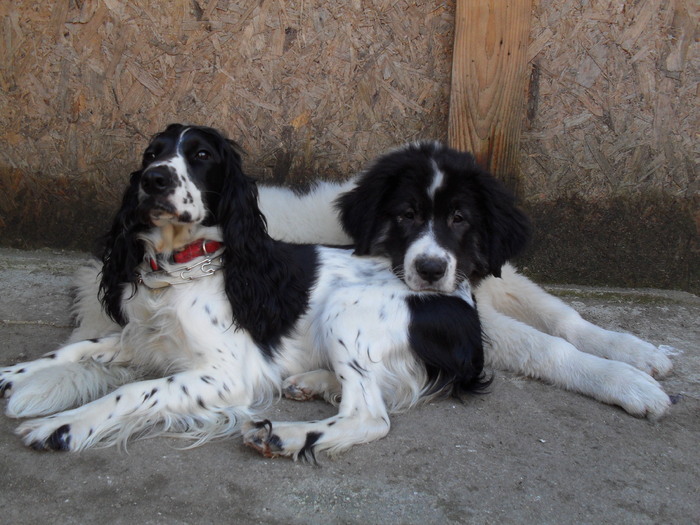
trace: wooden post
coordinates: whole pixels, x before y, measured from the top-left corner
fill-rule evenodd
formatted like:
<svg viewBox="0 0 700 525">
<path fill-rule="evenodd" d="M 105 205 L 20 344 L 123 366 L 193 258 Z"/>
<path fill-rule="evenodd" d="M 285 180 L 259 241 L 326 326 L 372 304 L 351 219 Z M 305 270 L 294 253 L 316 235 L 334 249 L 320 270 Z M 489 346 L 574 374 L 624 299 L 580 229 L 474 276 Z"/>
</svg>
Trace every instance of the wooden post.
<svg viewBox="0 0 700 525">
<path fill-rule="evenodd" d="M 518 187 L 518 164 L 520 131 L 524 117 L 527 85 L 527 62 L 526 53 L 529 40 L 532 3 L 528 0 L 456 0 L 456 12 L 448 134 L 449 144 L 455 148 L 472 152 L 480 164 L 516 191 Z"/>
</svg>

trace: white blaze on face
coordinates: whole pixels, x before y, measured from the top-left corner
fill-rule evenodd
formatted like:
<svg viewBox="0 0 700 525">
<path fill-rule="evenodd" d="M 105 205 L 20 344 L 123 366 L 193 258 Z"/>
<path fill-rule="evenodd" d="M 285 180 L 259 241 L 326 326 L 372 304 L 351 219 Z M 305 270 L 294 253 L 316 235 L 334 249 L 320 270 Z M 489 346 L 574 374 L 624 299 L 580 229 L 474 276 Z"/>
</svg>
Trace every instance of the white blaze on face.
<svg viewBox="0 0 700 525">
<path fill-rule="evenodd" d="M 411 289 L 416 291 L 429 290 L 450 293 L 454 291 L 457 283 L 456 277 L 457 261 L 455 256 L 439 244 L 434 234 L 432 221 L 429 221 L 427 231 L 415 240 L 409 247 L 404 257 L 404 280 Z M 431 282 L 421 276 L 416 265 L 429 260 L 444 264 L 445 270 L 441 277 Z"/>
<path fill-rule="evenodd" d="M 433 180 L 428 190 L 428 195 L 431 200 L 434 200 L 436 192 L 442 187 L 444 180 L 444 174 L 438 167 L 434 160 L 432 161 L 433 171 Z"/>
<path fill-rule="evenodd" d="M 202 193 L 191 178 L 186 160 L 181 148 L 184 135 L 189 130 L 185 129 L 179 137 L 175 155 L 168 159 L 155 162 L 149 165 L 148 169 L 160 167 L 166 167 L 173 176 L 173 191 L 166 196 L 168 203 L 174 210 L 170 213 L 156 211 L 155 221 L 195 223 L 200 222 L 207 216 Z"/>
</svg>

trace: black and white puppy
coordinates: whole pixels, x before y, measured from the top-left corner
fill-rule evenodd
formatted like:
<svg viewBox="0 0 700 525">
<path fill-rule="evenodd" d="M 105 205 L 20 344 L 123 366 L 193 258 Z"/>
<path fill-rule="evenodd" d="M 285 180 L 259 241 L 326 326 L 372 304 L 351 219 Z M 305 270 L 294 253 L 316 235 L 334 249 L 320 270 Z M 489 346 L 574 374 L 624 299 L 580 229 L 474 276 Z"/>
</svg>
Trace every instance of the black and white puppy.
<svg viewBox="0 0 700 525">
<path fill-rule="evenodd" d="M 240 156 L 233 145 L 212 128 L 171 125 L 151 141 L 143 156 L 143 167 L 132 175 L 121 206 L 106 237 L 99 284 L 104 308 L 120 328 L 97 338 L 74 342 L 37 360 L 0 369 L 0 388 L 9 399 L 7 413 L 14 417 L 45 416 L 22 423 L 17 431 L 27 445 L 40 450 L 80 450 L 98 444 L 123 444 L 132 435 L 176 433 L 201 441 L 231 434 L 245 426 L 244 442 L 268 456 L 312 457 L 317 450 L 337 451 L 387 435 L 390 411 L 406 408 L 430 396 L 482 391 L 484 387 L 482 337 L 470 281 L 497 271 L 524 244 L 523 218 L 498 184 L 485 173 L 475 172 L 471 185 L 449 198 L 449 211 L 431 222 L 428 234 L 413 230 L 408 223 L 428 220 L 416 203 L 412 220 L 408 209 L 397 201 L 403 230 L 417 239 L 458 239 L 475 260 L 455 262 L 458 278 L 442 286 L 435 260 L 420 262 L 422 276 L 433 283 L 416 292 L 395 275 L 393 265 L 386 257 L 356 257 L 348 250 L 309 245 L 289 244 L 271 239 L 258 206 L 256 185 L 242 172 Z M 280 389 L 288 396 L 299 400 L 318 395 L 340 400 L 338 415 L 316 422 L 254 422 Z M 95 297 L 88 294 L 79 305 L 84 325 Z"/>
<path fill-rule="evenodd" d="M 516 253 L 524 237 L 526 223 L 504 191 L 492 189 L 493 180 L 481 171 L 470 154 L 457 152 L 433 141 L 409 144 L 381 156 L 361 176 L 342 184 L 323 182 L 307 195 L 298 195 L 282 188 L 261 187 L 261 208 L 267 217 L 271 235 L 287 240 L 335 243 L 354 242 L 358 253 L 389 258 L 394 269 L 414 291 L 449 291 L 466 277 L 477 285 L 474 290 L 479 307 L 479 317 L 485 335 L 485 362 L 492 367 L 522 373 L 621 407 L 631 414 L 655 419 L 664 415 L 672 403 L 653 376 L 662 377 L 672 369 L 671 361 L 660 349 L 632 335 L 604 329 L 585 320 L 572 308 L 520 274 L 508 263 L 498 269 L 498 253 Z M 487 234 L 492 242 L 485 242 L 474 230 Z M 515 231 L 518 235 L 504 235 L 505 230 Z"/>
</svg>

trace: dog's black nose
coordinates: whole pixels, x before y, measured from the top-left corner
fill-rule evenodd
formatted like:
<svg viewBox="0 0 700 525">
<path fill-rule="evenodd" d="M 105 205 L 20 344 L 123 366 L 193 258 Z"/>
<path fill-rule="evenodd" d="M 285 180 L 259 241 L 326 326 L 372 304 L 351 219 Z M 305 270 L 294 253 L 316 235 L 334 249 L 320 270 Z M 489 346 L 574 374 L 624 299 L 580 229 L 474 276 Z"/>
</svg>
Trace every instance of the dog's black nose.
<svg viewBox="0 0 700 525">
<path fill-rule="evenodd" d="M 146 171 L 142 174 L 141 181 L 141 186 L 144 192 L 150 195 L 161 194 L 171 187 L 173 178 L 167 168 L 163 167 L 164 168 L 153 168 Z"/>
<path fill-rule="evenodd" d="M 427 282 L 432 283 L 443 277 L 447 268 L 447 262 L 443 259 L 431 257 L 419 257 L 415 262 L 415 267 L 416 271 L 423 280 Z"/>
</svg>

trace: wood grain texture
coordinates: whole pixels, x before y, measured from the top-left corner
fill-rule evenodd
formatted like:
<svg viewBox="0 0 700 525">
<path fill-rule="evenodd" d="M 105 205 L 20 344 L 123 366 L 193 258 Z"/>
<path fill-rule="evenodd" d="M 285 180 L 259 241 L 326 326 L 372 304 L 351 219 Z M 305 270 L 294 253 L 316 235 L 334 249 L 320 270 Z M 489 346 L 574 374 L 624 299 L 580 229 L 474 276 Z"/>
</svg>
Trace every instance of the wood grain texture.
<svg viewBox="0 0 700 525">
<path fill-rule="evenodd" d="M 473 152 L 479 163 L 513 187 L 517 186 L 520 131 L 524 117 L 527 80 L 527 55 L 530 31 L 531 5 L 529 0 L 512 1 L 496 0 L 457 0 L 448 132 L 448 140 L 452 147 Z"/>
</svg>

